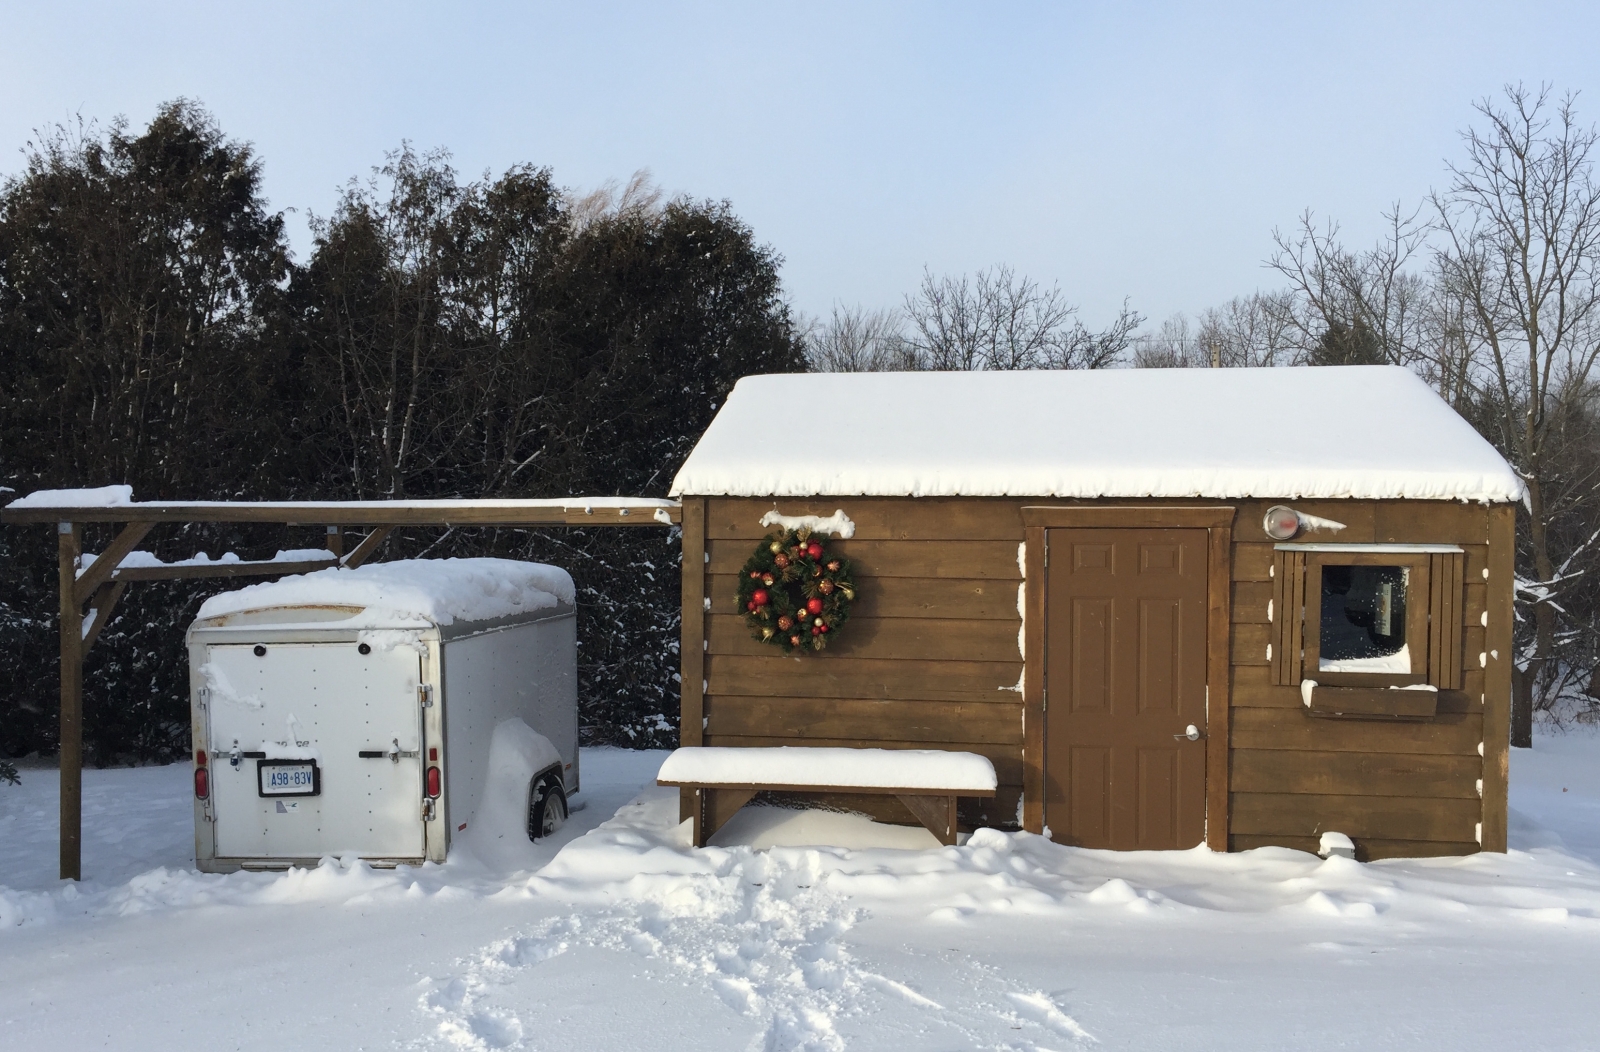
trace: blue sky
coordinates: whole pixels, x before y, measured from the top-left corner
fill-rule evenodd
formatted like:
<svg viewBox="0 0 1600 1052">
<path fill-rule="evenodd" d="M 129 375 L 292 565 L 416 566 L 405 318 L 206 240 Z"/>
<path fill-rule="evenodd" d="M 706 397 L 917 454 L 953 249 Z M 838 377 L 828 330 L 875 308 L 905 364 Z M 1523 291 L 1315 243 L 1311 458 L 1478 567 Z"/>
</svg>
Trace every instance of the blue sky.
<svg viewBox="0 0 1600 1052">
<path fill-rule="evenodd" d="M 1513 79 L 1584 91 L 1583 115 L 1600 120 L 1600 4 L 1559 3 L 1127 4 L 401 4 L 56 3 L 9 9 L 0 38 L 0 171 L 16 172 L 32 128 L 79 115 L 144 122 L 162 100 L 186 95 L 208 105 L 229 135 L 257 144 L 273 208 L 300 208 L 290 227 L 300 256 L 308 250 L 303 210 L 328 211 L 342 182 L 369 169 L 402 140 L 450 149 L 465 176 L 527 160 L 553 168 L 558 182 L 581 190 L 647 167 L 667 190 L 726 200 L 785 258 L 784 281 L 796 308 L 818 314 L 835 304 L 894 305 L 925 268 L 956 273 L 1002 262 L 1065 290 L 1091 324 L 1110 318 L 1124 297 L 1154 321 L 1276 283 L 1262 267 L 1274 226 L 1289 226 L 1304 207 L 1339 219 L 1353 242 L 1376 236 L 1380 210 L 1441 184 L 1474 100 Z"/>
</svg>

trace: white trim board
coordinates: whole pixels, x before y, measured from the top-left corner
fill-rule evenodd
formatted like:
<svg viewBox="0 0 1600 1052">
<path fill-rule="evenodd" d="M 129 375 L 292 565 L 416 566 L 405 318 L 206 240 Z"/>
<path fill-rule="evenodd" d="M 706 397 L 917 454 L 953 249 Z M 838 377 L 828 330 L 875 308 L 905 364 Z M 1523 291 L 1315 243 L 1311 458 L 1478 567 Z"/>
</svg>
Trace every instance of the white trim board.
<svg viewBox="0 0 1600 1052">
<path fill-rule="evenodd" d="M 1351 543 L 1278 543 L 1273 546 L 1275 550 L 1312 552 L 1421 554 L 1426 553 L 1460 553 L 1465 550 L 1457 544 L 1433 544 L 1379 543 L 1373 544 Z"/>
</svg>

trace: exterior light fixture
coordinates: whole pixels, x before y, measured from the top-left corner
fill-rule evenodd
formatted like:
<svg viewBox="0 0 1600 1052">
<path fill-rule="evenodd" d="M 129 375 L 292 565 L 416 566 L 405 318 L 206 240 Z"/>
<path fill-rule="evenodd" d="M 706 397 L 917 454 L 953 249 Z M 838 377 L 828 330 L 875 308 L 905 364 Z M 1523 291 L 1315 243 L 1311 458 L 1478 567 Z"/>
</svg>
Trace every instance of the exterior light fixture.
<svg viewBox="0 0 1600 1052">
<path fill-rule="evenodd" d="M 1265 515 L 1263 525 L 1264 531 L 1269 538 L 1275 541 L 1288 541 L 1299 533 L 1302 523 L 1299 514 L 1291 508 L 1283 505 L 1277 505 L 1268 509 Z"/>
</svg>

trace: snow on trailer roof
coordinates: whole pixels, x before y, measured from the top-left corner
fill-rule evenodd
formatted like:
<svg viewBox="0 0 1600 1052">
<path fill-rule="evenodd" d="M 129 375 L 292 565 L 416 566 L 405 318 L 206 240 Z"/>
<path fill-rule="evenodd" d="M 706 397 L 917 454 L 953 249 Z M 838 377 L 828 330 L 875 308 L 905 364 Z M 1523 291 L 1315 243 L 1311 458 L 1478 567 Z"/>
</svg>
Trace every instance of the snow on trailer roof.
<svg viewBox="0 0 1600 1052">
<path fill-rule="evenodd" d="M 199 620 L 270 609 L 316 606 L 362 607 L 362 622 L 423 622 L 444 626 L 459 621 L 487 621 L 575 603 L 574 582 L 564 569 L 544 564 L 491 558 L 409 559 L 364 565 L 355 569 L 332 568 L 249 586 L 209 597 L 198 611 Z"/>
<path fill-rule="evenodd" d="M 1412 372 L 1394 365 L 1342 367 L 1229 369 L 1126 369 L 1081 371 L 861 373 L 764 375 L 741 378 L 676 477 L 670 495 L 781 497 L 871 495 L 892 496 L 1127 497 L 1445 499 L 1501 503 L 1523 499 L 1523 483 L 1499 453 Z M 806 436 L 787 433 L 795 420 L 806 420 Z"/>
</svg>

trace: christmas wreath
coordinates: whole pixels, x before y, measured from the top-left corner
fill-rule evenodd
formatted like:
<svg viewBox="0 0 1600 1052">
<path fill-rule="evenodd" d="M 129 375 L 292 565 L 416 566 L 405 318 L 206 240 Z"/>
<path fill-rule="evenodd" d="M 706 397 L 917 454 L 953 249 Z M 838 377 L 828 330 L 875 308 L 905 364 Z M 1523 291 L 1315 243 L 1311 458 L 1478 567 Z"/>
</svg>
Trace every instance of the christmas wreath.
<svg viewBox="0 0 1600 1052">
<path fill-rule="evenodd" d="M 824 649 L 830 637 L 846 622 L 855 594 L 848 560 L 829 552 L 824 537 L 804 528 L 769 533 L 741 570 L 738 602 L 756 639 L 782 648 L 787 652 Z"/>
</svg>

